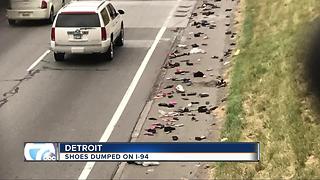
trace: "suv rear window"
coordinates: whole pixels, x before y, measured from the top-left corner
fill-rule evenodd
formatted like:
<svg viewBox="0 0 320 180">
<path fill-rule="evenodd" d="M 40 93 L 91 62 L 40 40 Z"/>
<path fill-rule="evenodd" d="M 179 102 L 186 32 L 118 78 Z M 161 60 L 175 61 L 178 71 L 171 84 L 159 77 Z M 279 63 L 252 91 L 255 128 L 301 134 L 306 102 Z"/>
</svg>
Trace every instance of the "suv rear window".
<svg viewBox="0 0 320 180">
<path fill-rule="evenodd" d="M 56 27 L 100 27 L 100 22 L 98 14 L 94 13 L 95 14 L 63 14 L 63 13 L 59 15 L 58 16 L 56 23 Z"/>
</svg>

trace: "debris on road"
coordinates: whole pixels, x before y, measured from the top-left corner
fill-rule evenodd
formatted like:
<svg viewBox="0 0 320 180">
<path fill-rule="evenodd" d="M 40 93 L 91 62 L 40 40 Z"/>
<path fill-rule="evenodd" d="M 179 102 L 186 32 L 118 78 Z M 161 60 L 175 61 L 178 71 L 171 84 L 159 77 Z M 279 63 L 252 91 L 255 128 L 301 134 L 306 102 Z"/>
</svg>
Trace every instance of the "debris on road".
<svg viewBox="0 0 320 180">
<path fill-rule="evenodd" d="M 205 74 L 203 72 L 199 71 L 196 72 L 192 74 L 194 75 L 192 76 L 197 77 L 204 77 Z"/>
<path fill-rule="evenodd" d="M 176 91 L 179 93 L 184 93 L 185 91 L 182 85 L 177 85 L 176 87 Z"/>
<path fill-rule="evenodd" d="M 224 142 L 228 140 L 228 138 L 223 138 L 219 141 Z"/>
<path fill-rule="evenodd" d="M 201 136 L 199 137 L 195 137 L 196 142 L 197 141 L 200 141 L 206 139 L 206 136 Z"/>
<path fill-rule="evenodd" d="M 192 48 L 189 53 L 190 54 L 200 54 L 198 53 L 205 54 L 206 52 L 206 51 L 202 49 L 198 48 Z"/>
<path fill-rule="evenodd" d="M 200 92 L 199 97 L 204 98 L 205 97 L 209 97 L 209 94 L 207 93 L 201 93 Z"/>
<path fill-rule="evenodd" d="M 145 167 L 152 166 L 157 166 L 161 164 L 158 162 L 143 162 L 133 161 L 129 161 L 126 163 L 131 164 L 141 165 Z"/>
<path fill-rule="evenodd" d="M 234 54 L 234 56 L 236 56 L 240 54 L 240 49 L 238 49 Z"/>
<path fill-rule="evenodd" d="M 178 136 L 172 136 L 172 140 L 175 141 L 177 141 L 179 139 Z"/>
<path fill-rule="evenodd" d="M 191 13 L 189 26 L 182 36 L 181 41 L 177 43 L 169 54 L 168 59 L 163 66 L 164 75 L 163 79 L 156 94 L 155 103 L 153 103 L 151 113 L 155 113 L 149 117 L 148 125 L 144 128 L 146 137 L 155 138 L 155 141 L 161 140 L 178 141 L 203 141 L 210 138 L 203 133 L 205 127 L 215 127 L 216 123 L 213 119 L 217 119 L 216 115 L 221 106 L 220 103 L 226 100 L 217 98 L 216 93 L 220 93 L 228 84 L 225 79 L 220 76 L 221 72 L 220 70 L 230 63 L 230 57 L 240 53 L 240 49 L 235 52 L 236 41 L 229 39 L 236 36 L 232 26 L 233 19 L 231 17 L 231 13 L 226 13 L 234 10 L 228 6 L 222 6 L 220 11 L 216 11 L 221 4 L 219 0 L 215 0 L 211 2 L 203 2 L 196 11 Z M 224 36 L 228 39 L 222 42 L 215 42 L 218 36 Z M 202 136 L 198 136 L 200 132 Z M 219 48 L 214 47 L 219 45 Z"/>
</svg>

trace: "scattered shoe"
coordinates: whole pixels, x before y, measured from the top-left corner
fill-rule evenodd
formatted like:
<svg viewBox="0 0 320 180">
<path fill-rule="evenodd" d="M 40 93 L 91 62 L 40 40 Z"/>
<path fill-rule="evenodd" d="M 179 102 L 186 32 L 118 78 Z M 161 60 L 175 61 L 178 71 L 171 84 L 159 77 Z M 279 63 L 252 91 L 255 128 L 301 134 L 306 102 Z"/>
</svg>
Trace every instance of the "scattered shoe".
<svg viewBox="0 0 320 180">
<path fill-rule="evenodd" d="M 196 72 L 192 74 L 194 75 L 192 76 L 197 77 L 204 77 L 205 74 L 203 72 L 199 71 Z"/>
<path fill-rule="evenodd" d="M 198 137 L 195 137 L 195 140 L 200 141 L 206 139 L 206 136 L 202 136 Z"/>
</svg>

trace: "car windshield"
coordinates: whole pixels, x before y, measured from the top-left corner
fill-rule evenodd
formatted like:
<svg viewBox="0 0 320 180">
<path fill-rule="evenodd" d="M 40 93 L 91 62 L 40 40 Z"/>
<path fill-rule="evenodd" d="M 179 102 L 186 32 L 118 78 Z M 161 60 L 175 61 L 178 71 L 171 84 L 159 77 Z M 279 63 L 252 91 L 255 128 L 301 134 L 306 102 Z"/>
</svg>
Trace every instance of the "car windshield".
<svg viewBox="0 0 320 180">
<path fill-rule="evenodd" d="M 100 23 L 99 19 L 98 14 L 60 14 L 57 19 L 56 26 L 57 27 L 100 27 Z"/>
</svg>

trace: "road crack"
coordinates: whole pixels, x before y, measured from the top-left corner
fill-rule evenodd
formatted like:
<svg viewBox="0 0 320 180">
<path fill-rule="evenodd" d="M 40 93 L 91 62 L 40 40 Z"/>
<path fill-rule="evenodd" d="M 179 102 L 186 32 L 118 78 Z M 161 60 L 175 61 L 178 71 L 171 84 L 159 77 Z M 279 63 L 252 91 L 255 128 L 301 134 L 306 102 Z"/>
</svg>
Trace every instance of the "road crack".
<svg viewBox="0 0 320 180">
<path fill-rule="evenodd" d="M 19 79 L 7 80 L 2 80 L 3 82 L 6 81 L 15 81 L 19 82 L 12 87 L 14 88 L 12 88 L 8 91 L 2 94 L 2 98 L 0 100 L 0 108 L 4 105 L 9 101 L 8 99 L 12 97 L 17 94 L 18 94 L 20 88 L 19 87 L 23 82 L 28 80 L 35 76 L 35 74 L 39 73 L 41 71 L 37 69 L 38 70 L 31 71 L 23 78 Z"/>
</svg>

